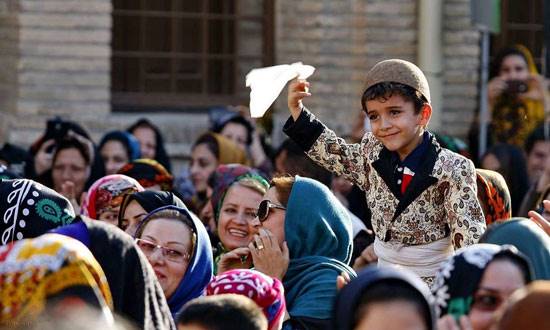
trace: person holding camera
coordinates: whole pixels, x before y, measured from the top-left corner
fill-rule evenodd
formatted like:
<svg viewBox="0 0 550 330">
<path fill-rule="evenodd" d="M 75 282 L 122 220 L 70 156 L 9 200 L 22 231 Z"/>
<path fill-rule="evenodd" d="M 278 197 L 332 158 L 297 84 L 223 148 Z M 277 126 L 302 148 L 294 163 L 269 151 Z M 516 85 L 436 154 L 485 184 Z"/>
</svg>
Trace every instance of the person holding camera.
<svg viewBox="0 0 550 330">
<path fill-rule="evenodd" d="M 549 104 L 548 81 L 538 73 L 531 54 L 528 49 L 520 45 L 502 49 L 494 58 L 491 69 L 491 79 L 488 85 L 488 101 L 491 112 L 491 137 L 492 143 L 507 143 L 522 147 L 528 135 L 540 124 L 544 121 L 545 115 L 549 110 Z"/>
</svg>

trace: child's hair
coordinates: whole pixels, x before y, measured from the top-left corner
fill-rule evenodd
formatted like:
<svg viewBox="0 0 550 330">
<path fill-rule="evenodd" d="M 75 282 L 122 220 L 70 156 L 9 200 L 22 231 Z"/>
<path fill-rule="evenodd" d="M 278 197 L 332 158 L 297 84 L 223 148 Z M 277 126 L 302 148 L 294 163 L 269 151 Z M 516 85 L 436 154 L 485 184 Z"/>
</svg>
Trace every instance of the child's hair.
<svg viewBox="0 0 550 330">
<path fill-rule="evenodd" d="M 235 329 L 248 330 L 265 330 L 268 326 L 267 320 L 260 308 L 250 299 L 242 295 L 232 294 L 224 294 L 197 298 L 191 301 L 184 306 L 181 313 L 178 318 L 177 323 L 182 326 L 196 325 L 209 330 Z"/>
<path fill-rule="evenodd" d="M 396 302 L 401 301 L 413 305 L 414 307 L 425 322 L 426 328 L 429 328 L 431 321 L 431 313 L 430 308 L 422 294 L 409 285 L 400 280 L 392 279 L 387 279 L 376 284 L 366 289 L 363 293 L 360 301 L 355 310 L 355 327 L 367 313 L 370 307 L 374 304 Z"/>
<path fill-rule="evenodd" d="M 428 103 L 425 97 L 417 90 L 407 85 L 395 82 L 382 82 L 368 88 L 363 94 L 361 101 L 362 107 L 365 112 L 368 112 L 366 104 L 369 100 L 381 99 L 382 102 L 385 102 L 395 94 L 400 95 L 408 102 L 412 102 L 413 103 L 416 114 L 420 113 L 423 106 Z"/>
</svg>

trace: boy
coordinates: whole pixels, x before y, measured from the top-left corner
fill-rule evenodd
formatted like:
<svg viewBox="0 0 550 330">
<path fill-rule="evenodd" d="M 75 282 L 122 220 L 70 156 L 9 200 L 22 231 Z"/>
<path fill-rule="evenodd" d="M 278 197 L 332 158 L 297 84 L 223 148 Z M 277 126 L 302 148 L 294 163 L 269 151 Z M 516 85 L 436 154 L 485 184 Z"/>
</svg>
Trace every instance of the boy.
<svg viewBox="0 0 550 330">
<path fill-rule="evenodd" d="M 367 74 L 365 90 L 361 101 L 371 125 L 372 131 L 365 134 L 361 142 L 357 144 L 347 144 L 319 121 L 302 105 L 302 99 L 311 95 L 307 90 L 310 84 L 306 81 L 293 81 L 288 87 L 288 104 L 291 116 L 284 127 L 284 132 L 303 148 L 312 159 L 338 175 L 342 175 L 365 191 L 368 205 L 372 212 L 372 223 L 375 234 L 374 253 L 378 256 L 378 265 L 396 265 L 410 269 L 431 284 L 441 262 L 460 247 L 476 243 L 485 229 L 484 217 L 476 196 L 477 189 L 474 165 L 470 160 L 439 146 L 434 137 L 425 130 L 432 113 L 429 88 L 426 78 L 419 68 L 407 61 L 393 59 L 379 62 Z"/>
</svg>

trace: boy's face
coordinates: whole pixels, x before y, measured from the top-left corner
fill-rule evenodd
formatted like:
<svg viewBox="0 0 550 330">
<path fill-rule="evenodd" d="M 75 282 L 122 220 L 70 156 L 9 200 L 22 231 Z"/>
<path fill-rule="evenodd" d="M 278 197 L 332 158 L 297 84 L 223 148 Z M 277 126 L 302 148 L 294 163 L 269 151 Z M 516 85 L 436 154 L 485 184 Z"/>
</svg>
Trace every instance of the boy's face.
<svg viewBox="0 0 550 330">
<path fill-rule="evenodd" d="M 415 114 L 414 104 L 410 101 L 406 101 L 400 94 L 395 93 L 387 99 L 378 98 L 366 102 L 367 108 L 367 116 L 370 122 L 373 134 L 388 150 L 397 152 L 401 160 L 402 160 L 409 154 L 421 143 L 424 127 L 428 124 L 431 114 L 431 106 L 425 105 L 418 114 Z"/>
</svg>

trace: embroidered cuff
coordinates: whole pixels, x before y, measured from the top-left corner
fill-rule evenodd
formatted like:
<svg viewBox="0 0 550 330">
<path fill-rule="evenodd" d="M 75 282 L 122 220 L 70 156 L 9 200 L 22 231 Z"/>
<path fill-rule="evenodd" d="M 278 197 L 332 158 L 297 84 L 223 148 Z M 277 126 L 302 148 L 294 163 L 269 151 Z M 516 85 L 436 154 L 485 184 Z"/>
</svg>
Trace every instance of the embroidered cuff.
<svg viewBox="0 0 550 330">
<path fill-rule="evenodd" d="M 304 107 L 303 107 L 299 117 L 295 122 L 291 115 L 283 127 L 283 132 L 288 136 L 305 151 L 310 150 L 313 145 L 325 129 L 325 126 L 310 112 Z"/>
</svg>

